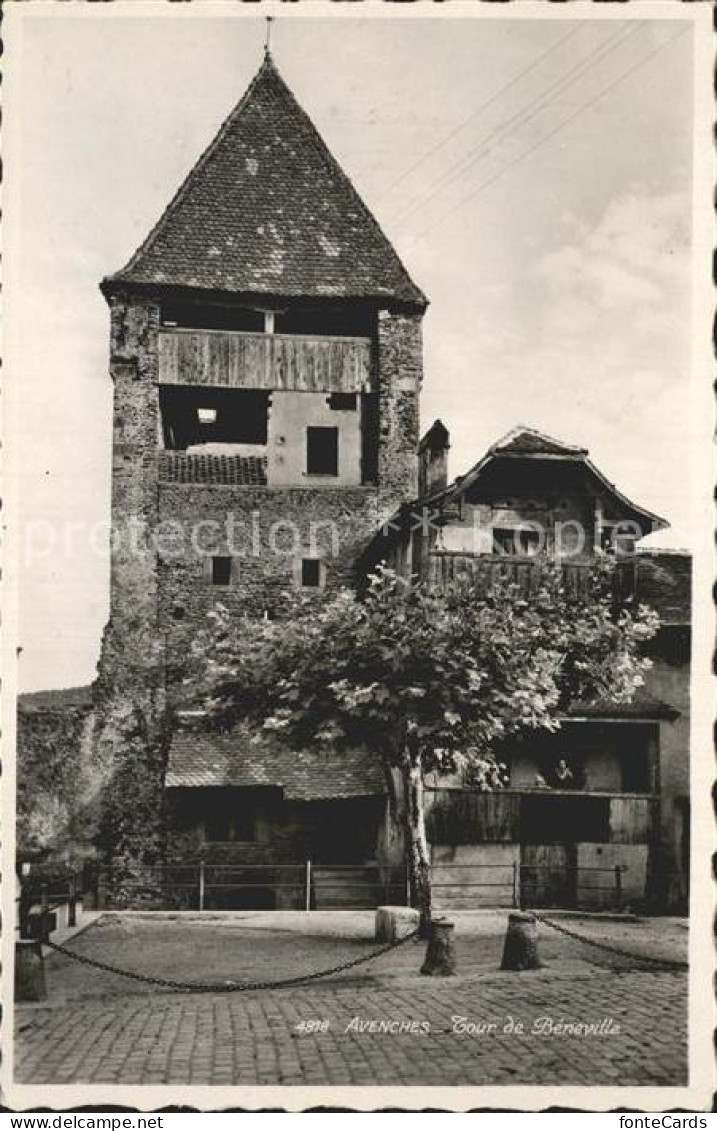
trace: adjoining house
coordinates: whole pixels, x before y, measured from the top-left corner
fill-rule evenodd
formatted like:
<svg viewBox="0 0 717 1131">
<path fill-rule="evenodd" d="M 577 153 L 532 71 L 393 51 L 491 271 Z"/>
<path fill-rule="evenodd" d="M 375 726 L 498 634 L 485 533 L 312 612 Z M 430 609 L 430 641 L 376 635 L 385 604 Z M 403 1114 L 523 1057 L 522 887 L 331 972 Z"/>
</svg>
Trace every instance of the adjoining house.
<svg viewBox="0 0 717 1131">
<path fill-rule="evenodd" d="M 537 733 L 507 745 L 500 755 L 508 767 L 509 787 L 498 794 L 479 794 L 461 779 L 430 780 L 429 802 L 433 861 L 462 866 L 444 874 L 451 902 L 477 900 L 471 885 L 481 882 L 490 866 L 509 887 L 508 864 L 518 870 L 525 896 L 538 905 L 613 902 L 617 885 L 625 902 L 685 908 L 689 850 L 689 733 L 690 557 L 684 553 L 640 548 L 640 540 L 668 523 L 628 499 L 599 471 L 583 448 L 567 445 L 532 429 L 519 426 L 493 445 L 465 476 L 448 483 L 449 433 L 437 420 L 419 444 L 421 496 L 401 507 L 372 551 L 406 575 L 440 587 L 466 579 L 488 588 L 496 577 L 519 584 L 529 597 L 540 561 L 551 557 L 561 562 L 567 584 L 579 589 L 597 555 L 615 557 L 621 596 L 653 607 L 660 615 L 660 629 L 648 649 L 654 665 L 631 703 L 572 703 L 557 733 Z M 459 875 L 468 887 L 460 893 Z"/>
<path fill-rule="evenodd" d="M 88 737 L 107 702 L 141 704 L 137 734 L 168 706 L 182 712 L 181 661 L 217 601 L 235 615 L 279 616 L 293 588 L 317 597 L 358 583 L 373 561 L 388 556 L 403 572 L 439 583 L 467 570 L 487 580 L 498 567 L 528 580 L 536 554 L 570 553 L 575 582 L 596 550 L 616 551 L 629 560 L 629 584 L 670 611 L 659 637 L 652 685 L 629 709 L 574 707 L 554 748 L 537 740 L 511 753 L 511 787 L 499 796 L 484 798 L 459 783 L 433 782 L 431 823 L 435 862 L 522 864 L 548 880 L 532 884 L 536 901 L 580 901 L 575 879 L 582 865 L 628 865 L 626 899 L 681 902 L 686 893 L 689 564 L 685 557 L 636 551 L 639 540 L 666 523 L 621 495 L 590 462 L 586 453 L 522 428 L 498 444 L 461 480 L 447 483 L 448 432 L 440 421 L 419 441 L 419 401 L 423 371 L 421 325 L 427 300 L 267 56 L 250 86 L 129 263 L 100 284 L 111 313 L 109 370 L 114 384 L 111 604 L 94 695 L 94 718 L 81 720 L 83 773 L 94 757 Z M 170 865 L 206 859 L 228 866 L 265 868 L 266 883 L 234 892 L 234 905 L 295 906 L 300 896 L 281 875 L 310 859 L 327 874 L 336 902 L 379 899 L 402 853 L 390 815 L 386 783 L 369 751 L 336 756 L 259 744 L 245 730 L 210 736 L 185 716 L 168 749 L 151 754 L 159 788 L 143 830 Z M 21 779 L 37 759 L 25 757 L 40 715 L 21 700 Z M 558 756 L 564 757 L 574 788 L 554 780 Z M 415 530 L 409 515 L 418 505 L 436 516 Z"/>
</svg>

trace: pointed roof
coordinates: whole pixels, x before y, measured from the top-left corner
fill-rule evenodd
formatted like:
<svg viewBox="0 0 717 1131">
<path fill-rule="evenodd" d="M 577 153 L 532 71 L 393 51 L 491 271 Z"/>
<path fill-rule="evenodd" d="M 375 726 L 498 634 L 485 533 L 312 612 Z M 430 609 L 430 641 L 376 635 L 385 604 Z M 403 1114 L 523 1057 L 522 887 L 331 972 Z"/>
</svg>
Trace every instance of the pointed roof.
<svg viewBox="0 0 717 1131">
<path fill-rule="evenodd" d="M 448 430 L 441 420 L 437 418 L 429 429 L 420 440 L 419 447 L 419 451 L 423 451 L 427 448 L 432 451 L 443 451 L 450 447 L 450 435 Z"/>
<path fill-rule="evenodd" d="M 453 482 L 430 496 L 431 505 L 447 505 L 452 501 L 457 501 L 466 494 L 496 460 L 508 459 L 531 460 L 554 460 L 581 466 L 596 485 L 600 489 L 640 522 L 644 530 L 643 536 L 669 526 L 665 519 L 634 503 L 617 488 L 591 461 L 587 449 L 566 444 L 536 430 L 520 425 L 510 431 L 488 448 L 486 452 L 465 475 L 456 478 Z"/>
<path fill-rule="evenodd" d="M 279 74 L 268 52 L 260 69 L 210 145 L 197 162 L 149 235 L 124 268 L 102 281 L 102 291 L 107 295 L 125 285 L 185 287 L 235 293 L 257 293 L 275 296 L 362 297 L 398 302 L 424 308 L 428 301 L 410 277 L 390 243 Z"/>
<path fill-rule="evenodd" d="M 579 447 L 567 445 L 539 431 L 519 424 L 489 448 L 489 452 L 493 454 L 524 456 L 528 455 L 547 456 L 579 457 L 587 455 L 587 449 Z"/>
</svg>

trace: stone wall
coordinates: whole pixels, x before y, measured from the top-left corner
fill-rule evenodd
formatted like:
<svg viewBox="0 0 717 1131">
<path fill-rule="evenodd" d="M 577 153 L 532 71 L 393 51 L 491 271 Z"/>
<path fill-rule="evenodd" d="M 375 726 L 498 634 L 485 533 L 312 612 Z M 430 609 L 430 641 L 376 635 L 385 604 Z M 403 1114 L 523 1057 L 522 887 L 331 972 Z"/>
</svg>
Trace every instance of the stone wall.
<svg viewBox="0 0 717 1131">
<path fill-rule="evenodd" d="M 690 704 L 689 629 L 685 626 L 675 626 L 661 629 L 651 647 L 653 666 L 646 676 L 646 692 L 680 711 L 677 719 L 660 722 L 660 856 L 657 874 L 658 896 L 662 907 L 675 913 L 686 913 L 689 890 L 690 799 Z"/>
<path fill-rule="evenodd" d="M 415 499 L 418 492 L 419 401 L 423 374 L 422 345 L 422 315 L 391 313 L 383 310 L 379 316 L 378 341 L 379 373 L 379 427 L 380 431 L 378 467 L 380 515 L 382 521 L 393 513 L 401 503 Z"/>
<path fill-rule="evenodd" d="M 158 440 L 157 339 L 160 316 L 158 303 L 122 293 L 111 298 L 110 371 L 114 385 L 110 618 L 104 634 L 95 693 L 96 721 L 94 741 L 98 757 L 107 768 L 108 780 L 104 790 L 100 837 L 103 856 L 112 861 L 112 885 L 116 891 L 148 874 L 162 858 L 164 829 L 162 799 L 168 742 L 163 638 L 158 631 L 156 553 L 151 537 L 157 524 L 157 444 Z"/>
<path fill-rule="evenodd" d="M 112 531 L 110 593 L 110 619 L 105 632 L 100 663 L 100 680 L 106 679 L 112 684 L 136 685 L 142 669 L 156 660 L 156 582 L 155 555 L 147 537 L 157 521 L 157 466 L 156 457 L 158 426 L 157 365 L 157 335 L 160 308 L 155 304 L 119 295 L 111 300 L 110 371 L 114 385 L 113 454 L 112 471 Z"/>
<path fill-rule="evenodd" d="M 105 777 L 102 765 L 97 761 L 93 744 L 95 719 L 89 689 L 82 689 L 83 693 L 74 703 L 63 692 L 21 695 L 18 705 L 17 734 L 17 856 L 22 860 L 47 858 L 58 864 L 75 865 L 96 855 L 95 845 L 101 816 L 100 796 Z M 56 698 L 56 703 L 37 703 L 41 695 Z"/>
<path fill-rule="evenodd" d="M 165 714 L 158 709 L 156 688 L 128 689 L 96 683 L 84 696 L 81 704 L 63 701 L 63 692 L 21 696 L 18 708 L 17 773 L 17 858 L 44 861 L 54 866 L 77 866 L 88 861 L 109 867 L 115 895 L 128 884 L 145 883 L 164 856 L 163 786 L 168 736 L 164 729 Z M 37 698 L 55 695 L 56 704 L 36 706 Z M 164 688 L 158 692 L 164 702 Z"/>
<path fill-rule="evenodd" d="M 193 484 L 159 484 L 157 470 L 159 443 L 157 346 L 160 306 L 125 294 L 112 298 L 111 369 L 115 387 L 112 511 L 113 535 L 110 620 L 103 643 L 99 680 L 109 686 L 136 687 L 163 663 L 163 647 L 169 643 L 171 665 L 217 600 L 243 614 L 271 613 L 281 606 L 282 594 L 296 585 L 302 557 L 320 557 L 327 565 L 322 577 L 328 590 L 356 583 L 355 565 L 383 518 L 417 491 L 418 408 L 422 369 L 421 316 L 381 311 L 378 334 L 379 390 L 379 487 L 342 486 L 268 488 Z M 211 585 L 211 554 L 236 557 L 230 586 Z M 162 535 L 159 551 L 144 539 L 159 529 Z M 191 534 L 200 522 L 213 523 L 197 532 L 192 545 Z M 237 555 L 231 552 L 236 540 L 244 547 Z M 295 442 L 303 449 L 303 436 Z"/>
<path fill-rule="evenodd" d="M 356 562 L 377 527 L 377 500 L 375 488 L 281 488 L 215 487 L 173 484 L 160 486 L 159 511 L 161 526 L 169 535 L 157 567 L 158 585 L 157 626 L 167 648 L 167 663 L 172 668 L 179 663 L 198 631 L 207 627 L 207 614 L 220 603 L 236 616 L 280 615 L 288 600 L 301 587 L 301 559 L 318 557 L 325 565 L 322 578 L 325 588 L 301 590 L 319 600 L 324 592 L 356 584 Z M 229 585 L 212 584 L 211 559 L 213 555 L 233 557 Z M 198 517 L 206 524 L 200 531 L 196 525 Z"/>
<path fill-rule="evenodd" d="M 159 482 L 158 465 L 162 442 L 158 400 L 160 303 L 127 292 L 111 298 L 110 371 L 115 385 L 112 496 L 111 609 L 102 648 L 96 694 L 98 707 L 95 740 L 110 771 L 102 828 L 103 845 L 116 870 L 110 880 L 117 890 L 148 875 L 166 851 L 166 834 L 179 818 L 175 809 L 165 813 L 164 779 L 169 733 L 168 683 L 180 676 L 188 646 L 205 623 L 207 614 L 219 601 L 238 616 L 280 613 L 286 596 L 302 584 L 301 559 L 321 559 L 321 585 L 315 596 L 357 583 L 356 565 L 383 519 L 416 493 L 420 390 L 422 375 L 421 316 L 381 311 L 374 358 L 378 367 L 378 483 L 367 487 L 348 482 L 349 470 L 342 469 L 343 483 L 294 487 Z M 358 477 L 360 454 L 357 414 L 325 410 L 322 396 L 301 394 L 303 406 L 321 400 L 322 419 L 343 421 L 347 453 Z M 230 584 L 214 584 L 211 557 L 232 557 Z M 293 455 L 305 461 L 305 432 L 291 419 Z"/>
</svg>

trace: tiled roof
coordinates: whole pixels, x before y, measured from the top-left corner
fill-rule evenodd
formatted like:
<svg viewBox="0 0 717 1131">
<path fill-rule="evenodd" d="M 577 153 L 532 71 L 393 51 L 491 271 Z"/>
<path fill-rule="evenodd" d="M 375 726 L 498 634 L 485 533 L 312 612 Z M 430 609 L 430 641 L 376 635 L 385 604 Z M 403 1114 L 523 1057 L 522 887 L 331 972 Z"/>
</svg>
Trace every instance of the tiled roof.
<svg viewBox="0 0 717 1131">
<path fill-rule="evenodd" d="M 370 297 L 426 306 L 425 296 L 413 283 L 388 240 L 267 56 L 247 91 L 184 182 L 152 232 L 124 268 L 102 282 L 106 294 L 124 283 L 186 287 L 281 296 Z"/>
<path fill-rule="evenodd" d="M 533 429 L 520 425 L 513 429 L 490 447 L 466 474 L 457 478 L 445 488 L 424 498 L 420 498 L 411 505 L 415 508 L 426 504 L 429 500 L 435 506 L 450 504 L 470 495 L 475 486 L 495 465 L 503 457 L 543 457 L 548 460 L 557 457 L 566 464 L 583 468 L 585 473 L 602 492 L 612 499 L 613 505 L 619 506 L 626 516 L 637 519 L 643 529 L 643 536 L 670 525 L 665 519 L 634 503 L 618 490 L 592 462 L 588 457 L 588 449 L 567 445 Z"/>
<path fill-rule="evenodd" d="M 669 704 L 648 694 L 643 687 L 637 691 L 630 703 L 617 703 L 607 700 L 600 700 L 589 703 L 575 702 L 571 703 L 566 712 L 566 721 L 573 717 L 580 717 L 609 720 L 614 719 L 673 719 L 681 713 Z"/>
<path fill-rule="evenodd" d="M 267 481 L 266 469 L 267 463 L 266 457 L 189 454 L 181 452 L 163 452 L 159 458 L 158 479 L 162 482 L 218 484 L 223 485 L 266 485 Z"/>
<path fill-rule="evenodd" d="M 490 451 L 497 454 L 524 455 L 560 455 L 568 457 L 582 456 L 587 454 L 587 450 L 579 447 L 567 445 L 533 429 L 518 426 L 491 447 Z"/>
<path fill-rule="evenodd" d="M 655 549 L 642 551 L 637 558 L 637 598 L 656 610 L 664 624 L 680 624 L 689 625 L 691 620 L 691 574 L 692 564 L 691 555 L 686 552 L 668 551 Z"/>
<path fill-rule="evenodd" d="M 92 706 L 92 685 L 74 687 L 23 693 L 18 696 L 18 707 L 21 712 L 68 710 L 76 709 L 83 710 L 89 710 Z"/>
<path fill-rule="evenodd" d="M 383 795 L 386 790 L 383 774 L 377 759 L 364 751 L 326 752 L 317 749 L 295 752 L 268 738 L 254 744 L 249 734 L 242 729 L 220 734 L 187 729 L 177 733 L 172 741 L 165 783 L 169 787 L 248 786 L 281 786 L 287 799 L 310 800 Z"/>
</svg>

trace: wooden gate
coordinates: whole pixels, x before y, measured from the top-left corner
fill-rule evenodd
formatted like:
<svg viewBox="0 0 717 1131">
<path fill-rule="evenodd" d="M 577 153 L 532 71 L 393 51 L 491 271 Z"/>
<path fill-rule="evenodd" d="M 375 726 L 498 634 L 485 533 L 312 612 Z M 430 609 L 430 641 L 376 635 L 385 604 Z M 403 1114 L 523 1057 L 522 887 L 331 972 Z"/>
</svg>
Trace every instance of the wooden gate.
<svg viewBox="0 0 717 1131">
<path fill-rule="evenodd" d="M 523 907 L 574 907 L 577 899 L 576 880 L 576 863 L 575 844 L 523 844 L 521 848 L 521 903 Z"/>
</svg>

